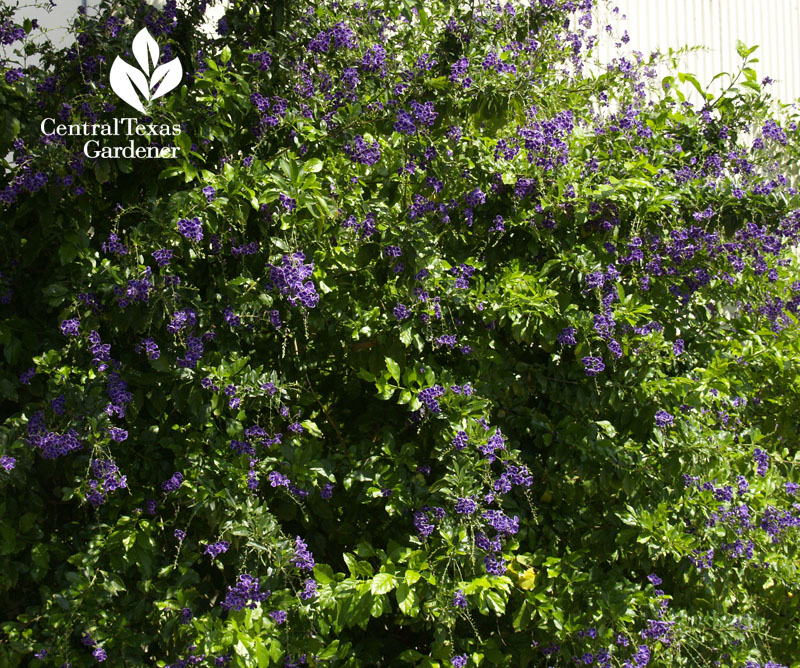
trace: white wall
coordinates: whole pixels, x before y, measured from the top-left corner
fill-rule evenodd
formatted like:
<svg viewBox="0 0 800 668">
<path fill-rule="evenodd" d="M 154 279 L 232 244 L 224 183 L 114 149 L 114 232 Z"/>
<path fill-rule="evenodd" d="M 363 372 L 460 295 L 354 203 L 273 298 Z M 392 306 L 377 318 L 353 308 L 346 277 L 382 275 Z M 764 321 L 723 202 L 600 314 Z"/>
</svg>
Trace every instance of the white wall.
<svg viewBox="0 0 800 668">
<path fill-rule="evenodd" d="M 81 0 L 55 0 L 56 4 L 52 8 L 46 0 L 41 2 L 45 7 L 38 7 L 26 6 L 18 10 L 15 15 L 15 21 L 21 24 L 25 18 L 38 20 L 40 28 L 46 29 L 49 37 L 56 45 L 71 43 L 66 27 L 71 24 L 77 14 L 78 9 L 83 4 Z M 96 4 L 96 0 L 86 0 L 89 7 Z"/>
<path fill-rule="evenodd" d="M 704 53 L 694 53 L 686 56 L 680 71 L 694 73 L 703 87 L 719 72 L 736 73 L 740 60 L 736 52 L 736 42 L 741 39 L 748 47 L 758 44 L 759 48 L 751 55 L 761 61 L 754 65 L 759 82 L 767 75 L 776 81 L 768 87 L 774 97 L 785 103 L 794 102 L 800 97 L 800 0 L 608 0 L 608 5 L 599 8 L 595 15 L 601 28 L 611 22 L 620 34 L 627 28 L 631 40 L 621 51 L 640 50 L 646 58 L 656 49 L 666 53 L 670 47 L 674 49 L 687 45 L 708 47 Z M 606 62 L 622 53 L 613 46 L 616 40 L 602 39 L 597 55 Z M 729 79 L 721 76 L 708 91 L 718 93 Z M 615 6 L 619 8 L 619 14 L 610 13 Z M 627 20 L 620 21 L 623 14 Z"/>
</svg>

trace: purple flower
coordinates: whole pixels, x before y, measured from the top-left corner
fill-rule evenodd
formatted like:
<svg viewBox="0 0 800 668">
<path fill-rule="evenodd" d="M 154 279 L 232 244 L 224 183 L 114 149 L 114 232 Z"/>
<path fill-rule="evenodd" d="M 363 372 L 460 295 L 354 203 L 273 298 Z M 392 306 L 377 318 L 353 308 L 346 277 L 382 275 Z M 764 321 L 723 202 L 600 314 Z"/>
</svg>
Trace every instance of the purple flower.
<svg viewBox="0 0 800 668">
<path fill-rule="evenodd" d="M 422 104 L 416 101 L 412 101 L 410 105 L 414 117 L 421 125 L 432 126 L 438 116 L 438 112 L 435 112 L 433 103 L 429 101 Z"/>
<path fill-rule="evenodd" d="M 212 186 L 207 186 L 202 189 L 203 194 L 206 196 L 208 204 L 209 203 L 214 200 L 216 196 L 216 189 Z"/>
<path fill-rule="evenodd" d="M 183 475 L 179 472 L 175 472 L 171 478 L 166 481 L 162 482 L 162 488 L 164 492 L 169 493 L 177 490 L 181 485 L 183 481 Z"/>
<path fill-rule="evenodd" d="M 288 211 L 292 211 L 296 209 L 297 205 L 296 200 L 288 196 L 283 193 L 279 194 L 279 201 L 282 207 Z"/>
<path fill-rule="evenodd" d="M 20 384 L 21 383 L 25 385 L 29 385 L 32 379 L 35 375 L 36 371 L 35 367 L 31 367 L 26 371 L 19 375 Z"/>
<path fill-rule="evenodd" d="M 101 244 L 101 248 L 104 253 L 111 253 L 119 255 L 126 255 L 128 251 L 127 247 L 120 241 L 118 235 L 110 232 L 108 241 Z"/>
<path fill-rule="evenodd" d="M 68 336 L 79 336 L 79 327 L 80 323 L 79 319 L 76 318 L 72 319 L 67 319 L 61 322 L 61 330 L 63 335 Z"/>
<path fill-rule="evenodd" d="M 668 426 L 674 426 L 674 416 L 663 410 L 659 410 L 655 415 L 655 422 L 656 426 L 662 428 Z"/>
<path fill-rule="evenodd" d="M 2 455 L 0 458 L 0 467 L 4 468 L 6 471 L 10 471 L 14 469 L 16 464 L 16 459 L 7 455 Z"/>
<path fill-rule="evenodd" d="M 156 261 L 159 267 L 164 267 L 168 265 L 173 256 L 173 251 L 170 249 L 160 249 L 153 252 L 152 255 Z"/>
<path fill-rule="evenodd" d="M 153 338 L 144 338 L 135 348 L 136 352 L 140 352 L 144 350 L 150 360 L 157 360 L 160 356 L 160 351 L 158 346 L 155 342 Z M 170 324 L 166 329 L 170 330 Z"/>
<path fill-rule="evenodd" d="M 484 562 L 485 568 L 488 574 L 497 575 L 503 575 L 506 570 L 505 560 L 501 556 L 497 556 L 494 554 L 489 554 L 484 557 Z"/>
<path fill-rule="evenodd" d="M 563 345 L 576 345 L 577 343 L 575 336 L 577 330 L 573 327 L 565 327 L 562 331 L 557 338 L 558 342 Z"/>
<path fill-rule="evenodd" d="M 260 591 L 259 579 L 247 574 L 243 574 L 238 577 L 237 583 L 234 587 L 229 586 L 225 599 L 220 604 L 224 610 L 241 610 L 245 607 L 253 609 L 261 602 L 267 599 L 271 594 L 270 590 Z M 218 663 L 218 665 L 226 665 L 223 663 Z"/>
<path fill-rule="evenodd" d="M 411 312 L 409 308 L 403 304 L 398 302 L 396 307 L 393 309 L 393 313 L 397 319 L 401 321 L 410 317 Z"/>
<path fill-rule="evenodd" d="M 645 666 L 649 663 L 650 657 L 650 649 L 645 645 L 640 645 L 636 653 L 632 657 L 635 666 L 640 668 Z"/>
<path fill-rule="evenodd" d="M 493 528 L 498 532 L 498 535 L 504 535 L 509 536 L 515 534 L 519 531 L 519 517 L 517 516 L 510 518 L 499 510 L 490 510 L 485 512 L 482 516 L 488 523 Z"/>
<path fill-rule="evenodd" d="M 596 376 L 605 369 L 605 365 L 601 357 L 587 356 L 581 360 L 585 368 L 585 372 L 587 376 Z"/>
<path fill-rule="evenodd" d="M 753 460 L 757 462 L 757 474 L 762 477 L 765 477 L 767 471 L 769 466 L 769 456 L 767 452 L 759 448 L 755 448 L 753 458 Z"/>
<path fill-rule="evenodd" d="M 227 551 L 231 544 L 227 541 L 219 541 L 219 542 L 207 544 L 204 550 L 204 554 L 208 554 L 213 559 Z"/>
<path fill-rule="evenodd" d="M 101 647 L 97 647 L 92 651 L 93 657 L 99 662 L 104 662 L 107 658 L 107 654 L 105 650 Z"/>
<path fill-rule="evenodd" d="M 381 159 L 381 152 L 377 141 L 373 141 L 372 144 L 367 143 L 361 135 L 356 135 L 353 140 L 345 145 L 344 149 L 351 161 L 370 166 L 374 165 Z"/>
<path fill-rule="evenodd" d="M 465 200 L 468 206 L 472 208 L 476 207 L 481 204 L 485 203 L 486 199 L 485 195 L 480 188 L 476 188 L 465 196 Z"/>
<path fill-rule="evenodd" d="M 186 532 L 180 529 L 175 529 L 174 532 L 174 537 L 179 541 L 183 541 L 186 537 Z"/>
<path fill-rule="evenodd" d="M 317 595 L 317 584 L 315 580 L 310 578 L 305 581 L 304 586 L 304 591 L 299 594 L 300 598 L 303 600 L 309 600 L 313 598 Z"/>
<path fill-rule="evenodd" d="M 305 255 L 301 252 L 296 252 L 291 255 L 283 255 L 281 265 L 267 265 L 270 270 L 267 289 L 277 288 L 287 299 L 291 306 L 295 307 L 301 305 L 307 308 L 314 308 L 319 300 L 313 281 L 307 280 L 312 276 L 314 268 L 313 263 L 304 263 Z"/>
<path fill-rule="evenodd" d="M 451 663 L 454 668 L 464 668 L 467 664 L 467 654 L 463 654 L 459 655 L 456 655 L 451 658 Z"/>
<path fill-rule="evenodd" d="M 188 239 L 198 242 L 203 239 L 202 223 L 199 218 L 196 217 L 190 220 L 188 219 L 179 219 L 177 225 L 178 230 L 181 235 Z"/>
<path fill-rule="evenodd" d="M 294 565 L 301 570 L 305 570 L 309 571 L 313 570 L 315 563 L 313 555 L 309 550 L 305 542 L 298 536 L 296 536 L 295 547 L 295 551 L 293 556 L 290 561 Z"/>
<path fill-rule="evenodd" d="M 473 497 L 467 498 L 463 498 L 459 497 L 455 506 L 455 512 L 459 514 L 471 515 L 476 512 L 477 508 L 477 504 Z"/>
<path fill-rule="evenodd" d="M 405 134 L 412 135 L 416 133 L 416 127 L 412 115 L 403 109 L 397 111 L 397 120 L 394 125 L 395 131 Z"/>
<path fill-rule="evenodd" d="M 679 338 L 673 342 L 673 352 L 675 356 L 681 355 L 684 351 L 684 340 Z"/>
<path fill-rule="evenodd" d="M 468 435 L 463 431 L 458 431 L 452 442 L 455 448 L 460 451 L 465 449 L 468 443 Z"/>
<path fill-rule="evenodd" d="M 290 483 L 290 479 L 286 476 L 276 471 L 269 472 L 268 479 L 272 487 L 276 487 L 280 486 L 287 487 Z"/>
<path fill-rule="evenodd" d="M 287 618 L 287 613 L 283 610 L 270 611 L 269 615 L 276 624 L 279 625 L 283 624 Z"/>
<path fill-rule="evenodd" d="M 116 442 L 122 442 L 126 440 L 128 436 L 128 432 L 120 428 L 114 427 L 110 427 L 109 432 L 111 439 Z"/>
<path fill-rule="evenodd" d="M 453 604 L 454 607 L 467 608 L 468 604 L 467 600 L 463 592 L 460 588 L 454 595 Z"/>
</svg>

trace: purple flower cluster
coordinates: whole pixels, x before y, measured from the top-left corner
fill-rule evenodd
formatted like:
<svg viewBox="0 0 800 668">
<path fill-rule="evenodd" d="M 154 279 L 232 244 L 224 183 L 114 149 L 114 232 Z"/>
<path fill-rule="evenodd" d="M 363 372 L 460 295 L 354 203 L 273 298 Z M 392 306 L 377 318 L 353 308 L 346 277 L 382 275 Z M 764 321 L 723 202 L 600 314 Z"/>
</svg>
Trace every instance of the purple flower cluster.
<svg viewBox="0 0 800 668">
<path fill-rule="evenodd" d="M 27 442 L 33 447 L 38 448 L 45 459 L 54 459 L 83 448 L 78 433 L 74 428 L 70 428 L 66 433 L 62 434 L 46 430 L 43 411 L 37 411 L 30 418 L 27 427 Z"/>
<path fill-rule="evenodd" d="M 362 135 L 356 135 L 352 141 L 346 144 L 344 149 L 351 161 L 369 166 L 375 165 L 381 159 L 381 152 L 377 141 L 374 141 L 370 144 L 366 142 Z"/>
<path fill-rule="evenodd" d="M 308 549 L 307 545 L 298 535 L 295 540 L 295 549 L 294 554 L 290 561 L 295 566 L 301 570 L 305 570 L 309 571 L 313 570 L 315 563 L 313 555 Z"/>
<path fill-rule="evenodd" d="M 92 506 L 96 507 L 103 504 L 107 500 L 107 495 L 117 489 L 128 487 L 126 476 L 120 476 L 118 467 L 113 460 L 106 460 L 94 459 L 91 466 L 94 477 L 88 481 L 91 491 L 86 493 L 86 498 Z"/>
<path fill-rule="evenodd" d="M 511 490 L 512 486 L 519 486 L 530 487 L 533 482 L 533 478 L 526 466 L 520 466 L 512 465 L 506 462 L 507 468 L 495 482 L 493 486 L 494 490 L 502 493 L 506 493 Z"/>
<path fill-rule="evenodd" d="M 302 305 L 308 308 L 314 308 L 320 300 L 313 282 L 309 279 L 313 273 L 313 263 L 304 263 L 305 255 L 301 252 L 297 252 L 290 255 L 284 255 L 280 266 L 268 265 L 270 271 L 267 289 L 277 288 L 287 299 L 292 306 Z"/>
<path fill-rule="evenodd" d="M 493 528 L 498 532 L 498 536 L 509 536 L 515 534 L 519 531 L 519 517 L 515 515 L 512 519 L 507 516 L 500 510 L 490 510 L 485 512 L 482 516 L 488 523 Z"/>
<path fill-rule="evenodd" d="M 141 340 L 135 347 L 136 352 L 145 352 L 150 360 L 157 360 L 160 356 L 160 350 L 154 339 L 149 337 Z"/>
<path fill-rule="evenodd" d="M 260 591 L 259 579 L 248 574 L 243 574 L 238 577 L 237 585 L 229 587 L 225 598 L 220 604 L 224 610 L 229 610 L 239 611 L 246 607 L 252 609 L 256 608 L 259 603 L 265 601 L 271 594 L 270 590 Z"/>
<path fill-rule="evenodd" d="M 163 482 L 162 483 L 162 490 L 166 493 L 170 493 L 178 490 L 178 488 L 182 485 L 183 479 L 183 475 L 179 472 L 175 472 L 171 477 L 171 478 Z"/>
<path fill-rule="evenodd" d="M 445 508 L 437 507 L 432 508 L 426 505 L 419 510 L 413 513 L 413 521 L 415 529 L 419 537 L 422 541 L 426 541 L 434 531 L 435 527 L 435 522 L 442 520 L 446 514 Z"/>
<path fill-rule="evenodd" d="M 107 389 L 107 393 L 111 401 L 105 408 L 105 412 L 110 416 L 125 417 L 126 407 L 128 403 L 132 400 L 132 395 L 127 389 L 127 382 L 119 376 L 117 372 L 113 372 L 108 376 Z"/>
<path fill-rule="evenodd" d="M 79 329 L 80 321 L 76 318 L 72 319 L 66 319 L 61 322 L 61 331 L 63 335 L 68 336 L 79 336 Z"/>
<path fill-rule="evenodd" d="M 168 266 L 173 256 L 173 251 L 170 249 L 158 249 L 152 253 L 152 255 L 156 261 L 159 267 L 164 267 Z"/>
<path fill-rule="evenodd" d="M 499 576 L 504 574 L 507 569 L 505 559 L 501 556 L 493 553 L 485 555 L 484 560 L 484 565 L 487 573 L 493 575 Z"/>
<path fill-rule="evenodd" d="M 230 547 L 230 543 L 225 540 L 207 544 L 204 550 L 204 554 L 210 555 L 212 559 L 214 559 L 221 554 L 225 553 Z"/>
<path fill-rule="evenodd" d="M 453 602 L 453 606 L 459 608 L 465 609 L 468 605 L 468 602 L 464 594 L 463 590 L 459 589 L 454 595 Z"/>
<path fill-rule="evenodd" d="M 119 255 L 126 255 L 128 251 L 127 247 L 120 241 L 118 235 L 110 232 L 108 241 L 101 244 L 101 248 L 104 253 L 109 253 Z"/>
<path fill-rule="evenodd" d="M 427 408 L 432 413 L 441 413 L 441 408 L 437 398 L 442 396 L 445 392 L 444 388 L 438 384 L 431 387 L 425 388 L 418 393 L 418 398 Z"/>
<path fill-rule="evenodd" d="M 241 257 L 245 255 L 252 255 L 256 254 L 259 250 L 259 241 L 254 241 L 247 244 L 243 244 L 238 246 L 232 246 L 231 251 L 231 255 L 234 257 Z"/>
<path fill-rule="evenodd" d="M 406 319 L 410 317 L 411 313 L 410 309 L 405 305 L 398 302 L 393 311 L 394 316 L 401 321 Z"/>
<path fill-rule="evenodd" d="M 769 467 L 770 458 L 767 452 L 759 448 L 755 448 L 753 456 L 753 460 L 757 463 L 757 474 L 764 478 Z"/>
<path fill-rule="evenodd" d="M 177 227 L 180 234 L 186 238 L 197 242 L 201 241 L 203 238 L 202 224 L 199 218 L 196 217 L 190 220 L 182 218 L 178 220 Z"/>
<path fill-rule="evenodd" d="M 258 69 L 262 71 L 268 71 L 272 61 L 271 54 L 265 51 L 264 52 L 260 52 L 248 54 L 248 62 L 254 63 L 258 63 Z"/>
<path fill-rule="evenodd" d="M 478 447 L 479 451 L 491 462 L 495 461 L 496 457 L 494 453 L 498 450 L 505 450 L 505 440 L 499 428 L 497 428 L 494 434 L 488 438 L 487 443 Z"/>
<path fill-rule="evenodd" d="M 528 150 L 528 161 L 549 171 L 554 170 L 559 166 L 566 166 L 569 162 L 569 147 L 566 139 L 572 134 L 574 121 L 572 111 L 566 110 L 557 114 L 553 119 L 533 122 L 530 126 L 522 128 L 517 132 L 523 141 L 523 147 Z"/>
<path fill-rule="evenodd" d="M 286 611 L 282 610 L 276 610 L 269 613 L 270 618 L 278 625 L 285 623 L 287 619 L 287 615 Z"/>
<path fill-rule="evenodd" d="M 315 598 L 317 594 L 318 586 L 315 580 L 310 578 L 305 581 L 304 586 L 304 590 L 299 593 L 299 597 L 303 600 L 309 600 Z"/>
<path fill-rule="evenodd" d="M 463 431 L 458 431 L 452 442 L 455 448 L 460 451 L 465 449 L 469 441 L 467 433 Z"/>
<path fill-rule="evenodd" d="M 587 376 L 596 376 L 606 368 L 602 358 L 594 356 L 586 356 L 581 360 L 585 368 L 585 372 Z"/>
<path fill-rule="evenodd" d="M 179 368 L 196 368 L 197 363 L 203 355 L 204 349 L 203 343 L 201 338 L 196 336 L 188 336 L 186 340 L 187 351 L 184 358 L 177 358 L 176 363 Z"/>
<path fill-rule="evenodd" d="M 474 514 L 477 509 L 477 503 L 475 500 L 474 496 L 466 498 L 459 497 L 455 506 L 455 512 L 459 514 L 470 515 Z"/>
<path fill-rule="evenodd" d="M 655 423 L 657 427 L 661 428 L 674 425 L 674 416 L 664 410 L 658 410 L 655 415 Z"/>
<path fill-rule="evenodd" d="M 341 48 L 352 49 L 356 48 L 358 45 L 355 34 L 344 22 L 340 22 L 326 30 L 321 31 L 308 43 L 307 48 L 309 52 L 320 54 L 328 53 L 329 50 Z"/>
</svg>

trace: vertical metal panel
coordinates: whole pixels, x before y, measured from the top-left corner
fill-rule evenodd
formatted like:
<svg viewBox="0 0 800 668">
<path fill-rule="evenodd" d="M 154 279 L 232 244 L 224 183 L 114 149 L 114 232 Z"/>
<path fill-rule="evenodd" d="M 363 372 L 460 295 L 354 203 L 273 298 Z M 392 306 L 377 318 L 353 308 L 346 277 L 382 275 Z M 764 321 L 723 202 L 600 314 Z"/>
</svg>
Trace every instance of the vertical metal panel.
<svg viewBox="0 0 800 668">
<path fill-rule="evenodd" d="M 760 60 L 754 67 L 760 80 L 769 75 L 775 82 L 771 87 L 772 95 L 784 102 L 796 101 L 800 96 L 800 61 L 797 56 L 800 45 L 800 0 L 610 0 L 598 9 L 598 25 L 602 32 L 596 55 L 605 63 L 616 57 L 637 49 L 647 58 L 652 50 L 659 49 L 665 54 L 671 46 L 674 50 L 682 46 L 705 46 L 708 50 L 691 53 L 682 60 L 680 71 L 695 73 L 704 87 L 715 74 L 724 71 L 735 74 L 741 64 L 735 48 L 738 39 L 750 46 L 760 45 L 753 55 Z M 613 45 L 626 28 L 631 42 L 618 51 Z M 729 83 L 727 78 L 722 77 L 714 82 L 709 92 L 717 93 Z M 616 38 L 608 38 L 602 28 L 607 22 L 615 26 Z M 621 9 L 618 16 L 610 11 L 615 5 Z M 700 98 L 687 89 L 696 103 Z M 619 21 L 622 14 L 627 16 L 626 22 Z"/>
</svg>

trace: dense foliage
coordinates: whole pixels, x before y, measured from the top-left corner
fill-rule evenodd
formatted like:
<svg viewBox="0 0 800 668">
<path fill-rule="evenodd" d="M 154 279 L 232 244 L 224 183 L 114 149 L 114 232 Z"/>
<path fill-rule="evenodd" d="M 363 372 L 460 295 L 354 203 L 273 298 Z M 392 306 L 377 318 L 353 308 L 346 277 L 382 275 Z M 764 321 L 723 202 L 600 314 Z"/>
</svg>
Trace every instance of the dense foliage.
<svg viewBox="0 0 800 668">
<path fill-rule="evenodd" d="M 752 67 L 754 50 L 741 44 L 742 70 L 723 77 L 728 88 L 713 96 L 690 74 L 656 77 L 657 53 L 588 68 L 600 32 L 628 40 L 618 16 L 590 0 L 552 0 L 462 5 L 431 0 L 233 4 L 211 37 L 198 30 L 207 2 L 156 7 L 118 0 L 76 17 L 74 46 L 54 50 L 30 21 L 16 24 L 7 5 L 0 12 L 0 37 L 10 55 L 1 77 L 0 314 L 2 423 L 0 445 L 0 666 L 249 666 L 798 666 L 798 449 L 798 197 L 785 171 L 798 152 L 797 125 L 774 107 Z M 181 86 L 151 102 L 144 117 L 116 97 L 107 83 L 114 58 L 137 63 L 131 44 L 146 27 L 162 64 L 178 57 L 184 72 Z M 91 147 L 178 147 L 176 158 L 86 157 Z M 124 119 L 131 134 L 105 135 L 96 129 Z M 705 104 L 686 101 L 694 87 Z"/>
</svg>

